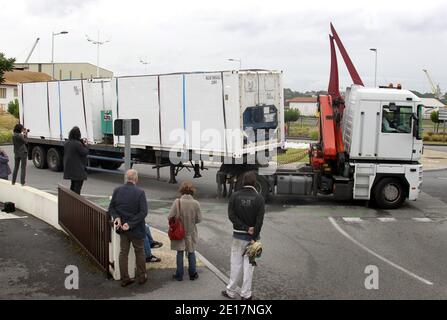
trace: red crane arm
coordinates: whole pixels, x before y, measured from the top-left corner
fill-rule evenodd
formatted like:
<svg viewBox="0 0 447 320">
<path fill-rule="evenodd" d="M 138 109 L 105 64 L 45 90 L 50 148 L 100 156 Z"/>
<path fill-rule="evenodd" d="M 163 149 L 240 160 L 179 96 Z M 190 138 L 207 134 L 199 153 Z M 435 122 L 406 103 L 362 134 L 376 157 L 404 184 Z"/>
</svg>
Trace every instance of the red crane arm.
<svg viewBox="0 0 447 320">
<path fill-rule="evenodd" d="M 364 85 L 359 75 L 350 58 L 348 54 L 335 29 L 332 24 L 330 24 L 333 37 L 333 38 L 337 44 L 338 47 L 346 65 L 354 84 L 364 86 Z"/>
</svg>

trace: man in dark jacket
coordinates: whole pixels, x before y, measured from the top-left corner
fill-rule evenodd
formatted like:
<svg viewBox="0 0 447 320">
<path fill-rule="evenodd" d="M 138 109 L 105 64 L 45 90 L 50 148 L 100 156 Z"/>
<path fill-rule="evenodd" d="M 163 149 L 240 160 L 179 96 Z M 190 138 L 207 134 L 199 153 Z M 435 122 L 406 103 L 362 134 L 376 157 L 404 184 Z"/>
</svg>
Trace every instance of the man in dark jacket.
<svg viewBox="0 0 447 320">
<path fill-rule="evenodd" d="M 9 158 L 5 151 L 2 149 L 0 149 L 0 179 L 7 180 L 8 180 L 8 176 L 12 173 L 11 172 L 8 162 L 9 162 Z"/>
<path fill-rule="evenodd" d="M 121 286 L 125 287 L 135 282 L 129 278 L 128 269 L 128 256 L 131 242 L 135 252 L 137 272 L 136 278 L 138 278 L 139 284 L 143 284 L 147 281 L 145 253 L 144 248 L 144 239 L 146 235 L 145 220 L 148 212 L 147 203 L 145 192 L 136 186 L 138 179 L 138 174 L 136 170 L 130 170 L 126 173 L 127 183 L 115 189 L 109 207 L 108 214 L 115 219 L 115 224 L 120 232 L 120 243 L 121 249 L 119 259 L 119 263 L 121 279 Z"/>
<path fill-rule="evenodd" d="M 18 124 L 14 127 L 13 134 L 14 158 L 15 162 L 14 165 L 12 181 L 12 185 L 15 185 L 18 173 L 19 168 L 20 166 L 21 174 L 20 180 L 22 187 L 25 183 L 26 170 L 27 162 L 27 152 L 28 154 L 26 143 L 27 145 L 27 131 L 22 124 Z"/>
<path fill-rule="evenodd" d="M 231 252 L 231 268 L 230 281 L 226 289 L 222 293 L 226 298 L 234 299 L 236 294 L 237 283 L 241 275 L 243 275 L 243 283 L 241 289 L 241 300 L 252 300 L 252 282 L 254 267 L 250 262 L 248 257 L 245 253 L 247 246 L 259 240 L 264 218 L 265 208 L 265 202 L 263 197 L 259 194 L 255 188 L 256 182 L 256 172 L 249 172 L 245 174 L 243 182 L 244 187 L 240 190 L 232 194 L 229 201 L 228 212 L 229 218 L 233 225 L 233 240 Z"/>
<path fill-rule="evenodd" d="M 79 127 L 74 127 L 69 134 L 69 140 L 65 143 L 64 148 L 64 179 L 71 180 L 71 185 L 70 189 L 74 192 L 80 195 L 84 180 L 88 179 L 87 178 L 86 166 L 87 164 L 87 157 L 89 150 L 85 142 L 81 140 L 81 133 Z"/>
</svg>

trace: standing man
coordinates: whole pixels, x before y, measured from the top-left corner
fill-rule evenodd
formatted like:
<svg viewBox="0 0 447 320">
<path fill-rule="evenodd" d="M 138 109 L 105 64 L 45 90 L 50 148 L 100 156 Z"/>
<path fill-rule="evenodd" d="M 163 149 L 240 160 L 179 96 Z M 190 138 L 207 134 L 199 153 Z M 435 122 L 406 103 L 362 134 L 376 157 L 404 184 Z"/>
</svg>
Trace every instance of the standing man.
<svg viewBox="0 0 447 320">
<path fill-rule="evenodd" d="M 21 170 L 21 175 L 20 179 L 21 181 L 21 185 L 24 186 L 25 184 L 26 169 L 27 163 L 27 155 L 28 153 L 26 143 L 27 145 L 27 133 L 28 131 L 24 128 L 22 124 L 17 124 L 14 128 L 13 133 L 13 137 L 14 155 L 15 161 L 12 180 L 12 185 L 15 185 L 17 178 L 19 166 Z"/>
<path fill-rule="evenodd" d="M 71 184 L 70 189 L 74 192 L 80 195 L 82 187 L 84 182 L 87 178 L 87 173 L 86 169 L 87 163 L 87 156 L 89 152 L 87 144 L 85 140 L 81 140 L 81 133 L 79 127 L 73 127 L 69 134 L 69 139 L 64 145 L 64 179 L 71 180 Z"/>
<path fill-rule="evenodd" d="M 115 224 L 120 234 L 120 243 L 121 249 L 119 258 L 119 262 L 121 281 L 121 286 L 125 287 L 135 282 L 135 280 L 130 278 L 128 272 L 128 256 L 131 242 L 135 252 L 137 273 L 136 274 L 139 284 L 143 284 L 147 282 L 146 265 L 146 261 L 144 247 L 144 241 L 146 234 L 145 219 L 148 212 L 146 195 L 144 191 L 136 186 L 138 182 L 138 174 L 136 170 L 129 170 L 126 174 L 127 183 L 115 189 L 109 207 L 108 214 L 115 219 Z"/>
<path fill-rule="evenodd" d="M 233 225 L 233 241 L 231 251 L 231 268 L 230 281 L 225 291 L 222 291 L 222 295 L 230 299 L 235 299 L 236 291 L 240 277 L 244 277 L 241 289 L 241 300 L 252 300 L 252 283 L 254 267 L 250 262 L 248 257 L 245 253 L 247 246 L 254 243 L 259 240 L 265 212 L 265 203 L 264 199 L 257 191 L 255 187 L 256 183 L 256 173 L 252 171 L 245 174 L 243 181 L 243 188 L 232 194 L 229 201 L 228 212 L 229 218 Z"/>
</svg>

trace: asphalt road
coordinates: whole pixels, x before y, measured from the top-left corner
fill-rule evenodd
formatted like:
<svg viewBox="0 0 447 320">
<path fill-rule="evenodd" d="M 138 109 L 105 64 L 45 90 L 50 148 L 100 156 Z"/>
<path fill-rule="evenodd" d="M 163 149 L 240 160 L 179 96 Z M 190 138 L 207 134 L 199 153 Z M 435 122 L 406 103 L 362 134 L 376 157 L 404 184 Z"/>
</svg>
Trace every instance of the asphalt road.
<svg viewBox="0 0 447 320">
<path fill-rule="evenodd" d="M 299 199 L 288 197 L 279 197 L 268 205 L 261 241 L 264 247 L 264 253 L 255 272 L 254 293 L 257 298 L 286 299 L 447 299 L 447 256 L 446 193 L 447 171 L 425 172 L 423 191 L 418 201 L 405 203 L 403 207 L 395 211 L 378 210 L 367 207 L 365 203 L 338 203 L 328 199 Z M 215 169 L 211 169 L 200 179 L 194 180 L 199 192 L 197 196 L 202 205 L 205 220 L 199 227 L 200 240 L 199 251 L 228 276 L 230 263 L 231 226 L 227 218 L 226 201 L 216 199 Z M 141 187 L 145 189 L 150 201 L 150 214 L 147 220 L 155 227 L 166 230 L 166 216 L 172 202 L 177 196 L 177 186 L 167 184 L 168 170 L 162 171 L 164 182 L 155 181 L 156 172 L 148 166 L 136 166 L 141 175 Z M 91 174 L 83 190 L 87 197 L 102 205 L 106 206 L 112 190 L 122 182 L 123 177 L 107 174 Z M 62 173 L 35 169 L 30 162 L 28 166 L 27 184 L 54 193 L 58 183 L 69 184 L 62 180 Z M 379 290 L 369 290 L 365 289 L 365 269 L 369 266 L 377 266 L 379 273 Z M 193 172 L 182 172 L 178 181 L 192 178 Z M 4 148 L 10 153 L 10 147 Z"/>
</svg>

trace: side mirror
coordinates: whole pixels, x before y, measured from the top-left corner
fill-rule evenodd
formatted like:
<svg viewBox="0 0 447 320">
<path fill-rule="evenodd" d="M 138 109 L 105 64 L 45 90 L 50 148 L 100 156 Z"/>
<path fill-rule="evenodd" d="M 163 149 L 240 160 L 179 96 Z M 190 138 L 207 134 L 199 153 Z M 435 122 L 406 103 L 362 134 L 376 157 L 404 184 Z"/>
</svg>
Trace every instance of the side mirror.
<svg viewBox="0 0 447 320">
<path fill-rule="evenodd" d="M 422 137 L 420 132 L 419 119 L 416 113 L 414 113 L 412 114 L 413 124 L 413 137 L 417 139 L 418 140 L 422 140 Z"/>
</svg>

